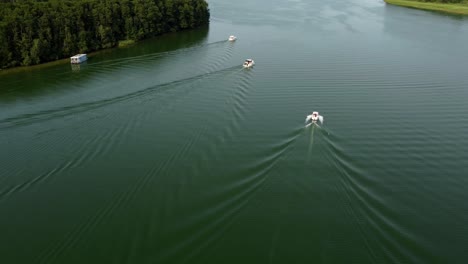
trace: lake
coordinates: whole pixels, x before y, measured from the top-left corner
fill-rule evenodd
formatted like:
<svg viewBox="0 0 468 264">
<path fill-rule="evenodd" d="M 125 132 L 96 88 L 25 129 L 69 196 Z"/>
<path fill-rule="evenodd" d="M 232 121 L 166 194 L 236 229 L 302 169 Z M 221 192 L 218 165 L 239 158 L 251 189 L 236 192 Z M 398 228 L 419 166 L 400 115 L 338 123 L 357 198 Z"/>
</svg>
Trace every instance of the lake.
<svg viewBox="0 0 468 264">
<path fill-rule="evenodd" d="M 211 0 L 211 26 L 191 31 L 180 32 L 141 42 L 129 47 L 102 51 L 94 54 L 83 65 L 57 64 L 0 73 L 0 263 L 361 263 L 466 263 L 468 254 L 468 18 L 387 5 L 379 0 L 281 1 Z M 323 125 L 304 126 L 304 120 L 314 110 L 325 116 Z M 241 63 L 248 58 L 255 59 L 256 66 L 244 70 Z M 227 42 L 229 35 L 237 35 L 237 42 Z"/>
</svg>

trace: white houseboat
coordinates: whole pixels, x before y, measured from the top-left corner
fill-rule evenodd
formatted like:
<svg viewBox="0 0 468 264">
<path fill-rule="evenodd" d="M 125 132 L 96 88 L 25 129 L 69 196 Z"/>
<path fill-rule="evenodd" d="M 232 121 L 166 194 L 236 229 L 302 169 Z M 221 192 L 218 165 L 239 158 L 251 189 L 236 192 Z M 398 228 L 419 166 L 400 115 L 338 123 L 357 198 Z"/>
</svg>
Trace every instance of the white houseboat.
<svg viewBox="0 0 468 264">
<path fill-rule="evenodd" d="M 73 56 L 69 59 L 71 59 L 71 64 L 79 64 L 87 60 L 87 55 L 85 54 L 79 54 L 74 56 Z"/>
</svg>

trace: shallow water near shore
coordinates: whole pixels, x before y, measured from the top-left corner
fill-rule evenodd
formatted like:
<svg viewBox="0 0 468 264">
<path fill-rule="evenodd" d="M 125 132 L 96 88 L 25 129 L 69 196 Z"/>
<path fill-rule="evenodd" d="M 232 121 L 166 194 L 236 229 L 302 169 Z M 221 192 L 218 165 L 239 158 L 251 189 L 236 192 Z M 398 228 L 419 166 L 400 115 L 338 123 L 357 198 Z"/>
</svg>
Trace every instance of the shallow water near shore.
<svg viewBox="0 0 468 264">
<path fill-rule="evenodd" d="M 127 47 L 99 52 L 82 65 L 63 64 L 0 75 L 0 263 L 405 263 L 464 263 L 468 257 L 468 164 L 468 19 L 388 5 L 381 1 L 361 0 L 304 1 L 240 1 L 210 0 L 211 22 L 209 27 L 167 35 Z M 323 126 L 304 126 L 305 116 L 317 110 L 325 117 Z M 241 63 L 248 58 L 255 59 L 256 66 L 244 70 Z M 227 42 L 229 35 L 237 35 L 237 42 Z"/>
</svg>

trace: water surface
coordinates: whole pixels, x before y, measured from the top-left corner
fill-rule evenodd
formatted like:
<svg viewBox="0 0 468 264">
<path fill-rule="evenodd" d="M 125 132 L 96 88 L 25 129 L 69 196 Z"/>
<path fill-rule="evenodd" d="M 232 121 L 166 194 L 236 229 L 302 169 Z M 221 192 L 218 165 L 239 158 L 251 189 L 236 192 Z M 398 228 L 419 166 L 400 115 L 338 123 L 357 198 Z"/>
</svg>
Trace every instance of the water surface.
<svg viewBox="0 0 468 264">
<path fill-rule="evenodd" d="M 465 263 L 468 258 L 468 176 L 468 44 L 468 20 L 459 17 L 386 5 L 378 0 L 285 1 L 209 0 L 212 15 L 210 27 L 167 35 L 126 48 L 108 50 L 92 55 L 87 63 L 77 66 L 63 64 L 0 74 L 0 263 Z M 319 111 L 325 118 L 324 126 L 304 128 L 304 118 L 313 111 Z M 254 58 L 256 66 L 245 71 L 240 65 L 246 58 Z M 239 38 L 233 43 L 225 41 L 232 33 Z"/>
</svg>

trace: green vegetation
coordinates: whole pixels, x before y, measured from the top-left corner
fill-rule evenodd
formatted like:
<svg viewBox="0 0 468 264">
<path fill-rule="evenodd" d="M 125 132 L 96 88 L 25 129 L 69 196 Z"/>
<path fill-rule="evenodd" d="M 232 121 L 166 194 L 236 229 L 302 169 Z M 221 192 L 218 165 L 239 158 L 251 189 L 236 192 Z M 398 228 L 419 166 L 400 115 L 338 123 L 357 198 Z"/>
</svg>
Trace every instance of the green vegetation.
<svg viewBox="0 0 468 264">
<path fill-rule="evenodd" d="M 135 40 L 121 40 L 120 42 L 119 40 L 118 47 L 126 47 L 131 45 L 135 43 Z"/>
<path fill-rule="evenodd" d="M 429 1 L 403 0 L 385 0 L 386 3 L 397 5 L 414 8 L 421 9 L 429 10 L 438 11 L 456 14 L 468 15 L 468 0 L 451 0 Z"/>
<path fill-rule="evenodd" d="M 68 57 L 78 53 L 84 53 L 112 47 L 119 45 L 128 45 L 132 42 L 170 32 L 193 28 L 209 23 L 209 14 L 208 3 L 204 0 L 48 0 L 0 0 L 0 69 L 18 66 L 27 66 Z"/>
</svg>

